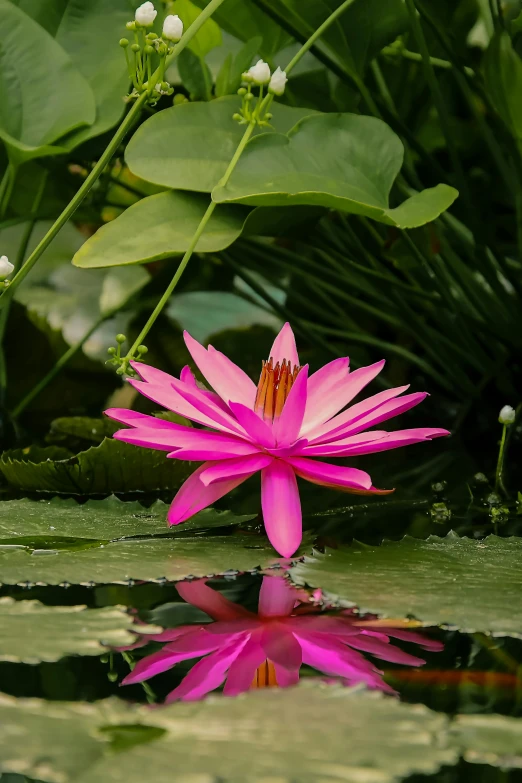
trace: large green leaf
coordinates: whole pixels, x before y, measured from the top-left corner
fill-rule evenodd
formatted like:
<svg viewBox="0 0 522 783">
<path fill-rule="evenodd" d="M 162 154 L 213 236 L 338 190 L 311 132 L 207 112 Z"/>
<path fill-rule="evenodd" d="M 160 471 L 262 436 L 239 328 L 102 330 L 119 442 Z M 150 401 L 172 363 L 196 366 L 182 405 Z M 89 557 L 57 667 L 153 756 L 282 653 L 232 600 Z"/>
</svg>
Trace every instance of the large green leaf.
<svg viewBox="0 0 522 783">
<path fill-rule="evenodd" d="M 2 38 L 0 80 L 0 101 L 2 108 L 0 123 L 0 137 L 6 145 L 11 162 L 18 164 L 35 157 L 56 154 L 65 150 L 57 143 L 60 138 L 82 126 L 91 125 L 95 119 L 95 102 L 93 93 L 86 80 L 75 67 L 67 54 L 51 35 L 26 14 L 7 0 L 0 0 L 0 16 L 2 20 Z"/>
<path fill-rule="evenodd" d="M 313 115 L 303 119 L 286 135 L 273 133 L 260 135 L 249 142 L 227 185 L 219 185 L 211 192 L 215 202 L 240 202 L 257 206 L 284 206 L 298 204 L 318 205 L 367 216 L 384 223 L 402 228 L 416 227 L 434 219 L 452 204 L 458 194 L 455 189 L 442 184 L 413 196 L 395 209 L 389 209 L 388 200 L 391 188 L 402 164 L 403 148 L 401 141 L 386 124 L 375 118 L 349 114 Z"/>
<path fill-rule="evenodd" d="M 105 543 L 98 545 L 94 542 L 87 548 L 72 550 L 62 549 L 28 550 L 17 547 L 0 547 L 0 582 L 6 584 L 40 583 L 54 585 L 65 583 L 74 584 L 103 584 L 116 583 L 125 584 L 130 581 L 179 581 L 190 576 L 201 577 L 222 574 L 228 571 L 247 571 L 260 567 L 267 567 L 275 560 L 276 554 L 265 537 L 249 534 L 237 534 L 222 536 L 178 536 L 174 535 L 149 539 L 130 539 Z"/>
<path fill-rule="evenodd" d="M 133 619 L 123 607 L 114 606 L 97 609 L 88 609 L 84 606 L 46 606 L 38 601 L 30 600 L 17 601 L 8 597 L 0 598 L 0 661 L 14 661 L 34 664 L 43 661 L 55 661 L 67 655 L 101 655 L 108 646 L 117 647 L 133 644 L 136 637 L 130 630 L 133 626 Z M 140 626 L 140 633 L 148 633 L 159 632 L 157 626 Z"/>
<path fill-rule="evenodd" d="M 107 437 L 102 443 L 76 455 L 68 454 L 67 450 L 52 448 L 32 448 L 27 451 L 21 449 L 4 452 L 0 459 L 0 470 L 10 485 L 27 492 L 50 492 L 79 495 L 139 492 L 151 492 L 177 489 L 192 470 L 188 463 L 167 459 L 165 452 L 136 447 Z"/>
<path fill-rule="evenodd" d="M 357 542 L 324 555 L 318 554 L 293 568 L 290 576 L 295 582 L 321 588 L 334 600 L 346 606 L 358 606 L 361 612 L 369 612 L 388 617 L 411 616 L 426 625 L 440 625 L 468 632 L 478 631 L 498 636 L 510 635 L 522 638 L 522 609 L 519 598 L 522 588 L 520 564 L 522 553 L 522 538 L 502 538 L 490 536 L 483 540 L 460 538 L 452 532 L 444 538 L 432 536 L 426 540 L 407 537 L 400 541 L 385 541 L 381 546 L 367 546 Z"/>
<path fill-rule="evenodd" d="M 97 542 L 122 539 L 127 537 L 165 535 L 169 530 L 172 535 L 196 534 L 214 528 L 243 524 L 253 519 L 253 515 L 235 515 L 230 512 L 208 508 L 198 513 L 182 525 L 169 529 L 166 520 L 168 506 L 161 501 L 157 501 L 147 509 L 137 502 L 124 502 L 112 496 L 104 500 L 92 500 L 82 505 L 71 499 L 54 498 L 49 501 L 34 501 L 27 499 L 0 502 L 0 544 L 27 546 L 29 541 L 35 546 L 47 542 L 47 546 L 54 546 L 53 538 L 58 539 L 57 548 L 67 545 L 67 538 L 74 542 L 80 542 L 85 539 Z"/>
<path fill-rule="evenodd" d="M 297 688 L 254 691 L 241 698 L 212 697 L 199 704 L 178 704 L 153 710 L 112 700 L 92 704 L 56 703 L 0 697 L 0 756 L 3 769 L 54 783 L 100 783 L 137 783 L 147 779 L 177 783 L 201 783 L 218 779 L 224 783 L 257 783 L 266 782 L 333 783 L 394 783 L 416 772 L 428 774 L 457 761 L 457 749 L 447 746 L 448 718 L 421 705 L 406 704 L 374 692 L 306 683 Z M 129 738 L 127 752 L 110 752 L 125 735 Z M 157 740 L 151 730 L 155 727 L 166 732 Z M 130 747 L 134 729 L 136 742 Z"/>
<path fill-rule="evenodd" d="M 167 191 L 141 200 L 126 210 L 121 215 L 98 230 L 80 249 L 73 258 L 73 265 L 84 268 L 91 268 L 117 266 L 148 262 L 172 257 L 184 252 L 188 247 L 209 204 L 209 196 L 193 193 L 184 193 Z M 240 236 L 248 211 L 247 207 L 225 206 L 215 210 L 195 248 L 199 253 L 217 252 L 226 248 Z"/>
<path fill-rule="evenodd" d="M 522 89 L 522 61 L 513 47 L 509 34 L 505 30 L 497 33 L 492 38 L 484 58 L 484 75 L 486 88 L 489 98 L 503 121 L 517 140 L 522 143 L 522 104 L 520 100 L 520 96 Z"/>
<path fill-rule="evenodd" d="M 187 103 L 159 112 L 142 124 L 129 143 L 126 150 L 126 160 L 132 172 L 144 180 L 169 188 L 198 191 L 210 193 L 224 174 L 246 129 L 231 118 L 241 104 L 238 96 L 226 96 L 210 102 Z M 309 109 L 301 109 L 274 104 L 272 124 L 277 132 L 286 133 L 303 117 L 315 113 Z"/>
<path fill-rule="evenodd" d="M 66 0 L 57 4 L 54 0 L 16 0 L 15 4 L 36 21 L 52 35 L 69 56 L 73 64 L 85 78 L 93 91 L 96 104 L 96 120 L 90 127 L 77 131 L 61 142 L 69 150 L 86 140 L 107 131 L 119 121 L 125 109 L 123 98 L 128 89 L 129 80 L 123 52 L 118 45 L 118 39 L 126 34 L 125 23 L 132 18 L 132 9 L 127 0 L 113 0 L 109 3 L 104 0 Z"/>
</svg>

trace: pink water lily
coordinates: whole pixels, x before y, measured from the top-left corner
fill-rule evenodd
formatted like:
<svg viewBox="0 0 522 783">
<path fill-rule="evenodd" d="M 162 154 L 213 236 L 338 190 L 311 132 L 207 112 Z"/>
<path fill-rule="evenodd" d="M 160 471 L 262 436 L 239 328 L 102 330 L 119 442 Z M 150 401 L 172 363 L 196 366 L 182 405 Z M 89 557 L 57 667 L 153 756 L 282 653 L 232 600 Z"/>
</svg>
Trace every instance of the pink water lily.
<svg viewBox="0 0 522 783">
<path fill-rule="evenodd" d="M 375 489 L 369 474 L 357 468 L 334 465 L 316 458 L 342 458 L 388 450 L 449 434 L 445 429 L 420 428 L 392 431 L 369 429 L 415 406 L 427 396 L 424 392 L 404 394 L 408 386 L 387 389 L 346 408 L 362 390 L 383 369 L 384 361 L 350 372 L 348 357 L 336 359 L 309 376 L 308 365 L 300 366 L 293 331 L 287 322 L 276 338 L 262 372 L 258 386 L 224 354 L 210 346 L 206 349 L 185 331 L 185 343 L 195 363 L 213 391 L 200 386 L 187 365 L 178 379 L 145 364 L 133 362 L 132 366 L 142 379 L 128 381 L 144 396 L 205 428 L 188 427 L 126 409 L 108 409 L 106 415 L 132 428 L 119 430 L 114 437 L 131 444 L 167 451 L 170 459 L 205 461 L 180 488 L 168 512 L 168 523 L 176 526 L 222 497 L 260 470 L 262 509 L 267 534 L 274 548 L 284 557 L 290 557 L 299 547 L 302 536 L 302 515 L 296 476 L 313 483 L 356 494 L 381 494 L 392 491 Z"/>
<path fill-rule="evenodd" d="M 333 616 L 322 612 L 320 607 L 309 604 L 307 593 L 294 589 L 283 576 L 265 576 L 262 581 L 257 615 L 230 601 L 207 585 L 205 579 L 179 583 L 177 589 L 183 599 L 207 613 L 215 622 L 202 625 L 185 625 L 154 636 L 147 635 L 136 647 L 150 640 L 165 642 L 163 649 L 141 659 L 122 684 L 138 683 L 166 671 L 179 662 L 202 657 L 167 698 L 167 702 L 198 700 L 225 682 L 223 694 L 233 696 L 253 688 L 272 686 L 287 687 L 298 683 L 301 664 L 307 664 L 328 677 L 340 678 L 345 685 L 363 683 L 370 688 L 394 692 L 383 679 L 381 671 L 361 653 L 367 653 L 382 660 L 410 666 L 419 666 L 425 663 L 423 659 L 407 653 L 390 643 L 390 637 L 420 645 L 425 650 L 442 651 L 442 643 L 401 627 L 393 628 L 371 618 L 361 618 L 350 610 Z"/>
</svg>

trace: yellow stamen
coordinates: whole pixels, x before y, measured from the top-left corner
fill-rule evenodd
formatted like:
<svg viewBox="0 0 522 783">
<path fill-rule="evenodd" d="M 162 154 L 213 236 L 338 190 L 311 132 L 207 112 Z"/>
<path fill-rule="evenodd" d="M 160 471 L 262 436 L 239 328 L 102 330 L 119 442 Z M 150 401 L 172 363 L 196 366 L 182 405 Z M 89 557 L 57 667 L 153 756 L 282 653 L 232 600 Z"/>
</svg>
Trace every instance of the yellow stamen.
<svg viewBox="0 0 522 783">
<path fill-rule="evenodd" d="M 274 664 L 271 661 L 267 660 L 258 667 L 254 676 L 251 686 L 251 689 L 267 687 L 276 687 L 278 686 Z"/>
<path fill-rule="evenodd" d="M 274 368 L 273 360 L 270 359 L 263 364 L 258 386 L 255 403 L 255 409 L 265 421 L 273 422 L 281 415 L 287 398 L 301 368 L 297 364 L 292 368 L 291 363 L 284 358 L 282 364 L 277 363 Z"/>
</svg>

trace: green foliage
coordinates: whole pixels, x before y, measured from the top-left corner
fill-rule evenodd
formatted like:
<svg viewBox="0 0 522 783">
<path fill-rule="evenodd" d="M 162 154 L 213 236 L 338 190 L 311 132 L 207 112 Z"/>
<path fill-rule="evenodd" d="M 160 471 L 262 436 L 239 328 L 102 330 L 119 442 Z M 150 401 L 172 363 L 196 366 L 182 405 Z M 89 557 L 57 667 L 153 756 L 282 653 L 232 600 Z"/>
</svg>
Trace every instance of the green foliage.
<svg viewBox="0 0 522 783">
<path fill-rule="evenodd" d="M 403 228 L 413 228 L 435 219 L 441 212 L 448 208 L 458 195 L 455 190 L 445 185 L 418 194 L 394 209 L 388 208 L 388 196 L 402 163 L 403 149 L 399 139 L 386 125 L 378 120 L 354 115 L 323 115 L 303 119 L 285 136 L 281 134 L 264 135 L 250 141 L 228 184 L 215 187 L 211 196 L 218 202 L 239 201 L 243 203 L 260 206 L 278 206 L 307 204 L 339 209 L 344 212 L 367 216 L 385 223 Z M 325 136 L 331 140 L 322 155 L 316 155 Z"/>
<path fill-rule="evenodd" d="M 7 67 L 3 68 L 0 86 L 3 108 L 0 126 L 0 137 L 4 142 L 12 163 L 18 165 L 32 158 L 50 155 L 65 151 L 58 141 L 65 135 L 83 126 L 93 124 L 96 114 L 95 99 L 87 81 L 75 67 L 69 57 L 48 33 L 22 11 L 7 0 L 2 0 L 0 8 L 3 24 L 2 56 Z M 45 62 L 45 69 L 40 68 L 40 62 Z M 53 88 L 50 95 L 49 84 Z"/>
</svg>

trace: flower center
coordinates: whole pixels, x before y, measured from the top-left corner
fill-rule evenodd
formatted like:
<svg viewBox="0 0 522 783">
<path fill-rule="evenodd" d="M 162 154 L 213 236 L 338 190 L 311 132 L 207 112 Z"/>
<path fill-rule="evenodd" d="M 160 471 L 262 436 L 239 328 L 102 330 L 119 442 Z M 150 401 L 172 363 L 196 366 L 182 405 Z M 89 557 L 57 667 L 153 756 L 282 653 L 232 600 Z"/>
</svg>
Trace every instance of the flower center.
<svg viewBox="0 0 522 783">
<path fill-rule="evenodd" d="M 286 359 L 274 366 L 271 358 L 264 362 L 257 389 L 255 404 L 255 410 L 265 421 L 272 422 L 280 416 L 287 398 L 301 368 L 298 364 L 293 366 Z"/>
<path fill-rule="evenodd" d="M 271 661 L 267 660 L 257 668 L 257 669 L 250 687 L 253 689 L 268 687 L 276 687 L 278 686 L 274 664 Z"/>
</svg>

